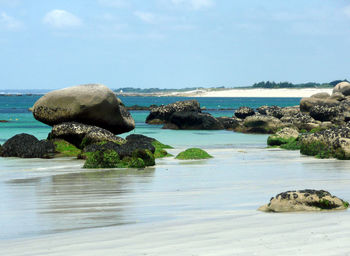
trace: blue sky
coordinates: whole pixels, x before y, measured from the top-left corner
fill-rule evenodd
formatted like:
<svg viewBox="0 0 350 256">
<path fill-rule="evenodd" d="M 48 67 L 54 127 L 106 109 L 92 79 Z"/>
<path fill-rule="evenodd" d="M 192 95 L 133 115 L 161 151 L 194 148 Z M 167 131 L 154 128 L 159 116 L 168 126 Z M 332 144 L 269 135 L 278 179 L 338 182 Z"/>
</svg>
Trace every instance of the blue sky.
<svg viewBox="0 0 350 256">
<path fill-rule="evenodd" d="M 103 83 L 112 88 L 127 87 L 136 87 L 147 88 L 152 87 L 169 88 L 225 86 L 229 87 L 250 85 L 263 80 L 278 81 L 305 82 L 311 81 L 326 82 L 338 79 L 350 78 L 350 1 L 334 0 L 198 0 L 8 0 L 0 0 L 0 59 L 1 89 L 51 89 L 86 83 Z"/>
</svg>

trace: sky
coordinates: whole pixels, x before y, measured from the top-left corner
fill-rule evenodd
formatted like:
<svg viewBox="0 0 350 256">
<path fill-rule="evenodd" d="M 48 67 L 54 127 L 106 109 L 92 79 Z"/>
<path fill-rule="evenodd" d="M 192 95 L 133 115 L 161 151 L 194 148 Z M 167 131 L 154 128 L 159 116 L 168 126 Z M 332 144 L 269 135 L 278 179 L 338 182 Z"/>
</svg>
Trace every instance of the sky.
<svg viewBox="0 0 350 256">
<path fill-rule="evenodd" d="M 111 88 L 131 87 L 144 88 L 153 88 L 216 87 L 221 86 L 230 87 L 247 86 L 259 81 L 324 82 L 340 79 L 350 79 L 350 1 L 340 0 L 264 0 L 107 0 L 0 0 L 0 89 L 57 89 L 85 83 L 102 83 Z"/>
</svg>

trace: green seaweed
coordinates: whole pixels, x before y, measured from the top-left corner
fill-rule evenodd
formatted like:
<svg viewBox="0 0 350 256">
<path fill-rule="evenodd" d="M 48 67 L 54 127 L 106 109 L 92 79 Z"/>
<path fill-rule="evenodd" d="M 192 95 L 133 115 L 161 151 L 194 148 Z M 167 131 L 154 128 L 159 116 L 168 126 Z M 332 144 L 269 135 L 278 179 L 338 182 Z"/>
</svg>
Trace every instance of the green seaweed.
<svg viewBox="0 0 350 256">
<path fill-rule="evenodd" d="M 333 153 L 329 146 L 325 143 L 320 141 L 312 141 L 314 142 L 305 143 L 301 143 L 300 148 L 300 153 L 304 155 L 314 156 L 321 159 L 328 158 L 329 158 L 335 155 Z"/>
<path fill-rule="evenodd" d="M 107 150 L 105 151 L 100 151 L 92 152 L 88 154 L 86 154 L 86 160 L 84 165 L 83 168 L 118 168 L 118 164 L 120 163 L 120 159 L 118 153 L 112 150 Z"/>
<path fill-rule="evenodd" d="M 172 155 L 168 153 L 165 149 L 170 149 L 174 148 L 169 145 L 164 144 L 156 140 L 152 142 L 152 144 L 155 148 L 154 157 L 157 158 L 162 158 L 172 156 Z"/>
<path fill-rule="evenodd" d="M 81 152 L 81 150 L 76 147 L 68 142 L 64 140 L 55 140 L 54 143 L 55 148 L 56 152 L 57 152 L 63 155 L 63 156 L 70 157 L 74 157 L 78 156 Z"/>
<path fill-rule="evenodd" d="M 176 157 L 176 159 L 183 160 L 189 160 L 204 159 L 208 159 L 213 157 L 210 155 L 205 151 L 199 148 L 189 148 L 184 151 L 179 153 Z"/>
<path fill-rule="evenodd" d="M 132 155 L 134 159 L 135 158 L 141 158 L 143 161 L 145 166 L 154 166 L 155 164 L 155 157 L 152 153 L 152 152 L 146 149 L 147 150 L 142 149 L 138 149 L 134 151 Z"/>
</svg>

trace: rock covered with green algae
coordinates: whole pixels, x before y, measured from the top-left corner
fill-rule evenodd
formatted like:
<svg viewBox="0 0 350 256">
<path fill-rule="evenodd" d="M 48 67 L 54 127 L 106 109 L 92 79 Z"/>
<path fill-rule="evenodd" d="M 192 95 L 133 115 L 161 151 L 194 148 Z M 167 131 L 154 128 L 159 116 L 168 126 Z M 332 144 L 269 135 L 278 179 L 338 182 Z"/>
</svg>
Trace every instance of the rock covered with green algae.
<svg viewBox="0 0 350 256">
<path fill-rule="evenodd" d="M 277 195 L 271 198 L 270 202 L 266 205 L 261 206 L 258 210 L 266 212 L 286 212 L 309 211 L 334 210 L 344 210 L 349 207 L 349 203 L 335 196 L 331 195 L 328 191 L 320 190 L 304 189 L 306 190 L 297 190 L 284 192 Z"/>
<path fill-rule="evenodd" d="M 329 158 L 333 157 L 339 159 L 346 160 L 350 159 L 350 124 L 345 125 L 337 127 L 333 127 L 328 129 L 319 131 L 314 133 L 304 134 L 300 137 L 300 152 L 305 155 L 315 156 L 319 158 Z"/>
<path fill-rule="evenodd" d="M 208 159 L 213 157 L 210 155 L 205 151 L 199 148 L 189 148 L 184 151 L 179 153 L 176 157 L 176 159 L 183 160 L 193 160 Z"/>
</svg>

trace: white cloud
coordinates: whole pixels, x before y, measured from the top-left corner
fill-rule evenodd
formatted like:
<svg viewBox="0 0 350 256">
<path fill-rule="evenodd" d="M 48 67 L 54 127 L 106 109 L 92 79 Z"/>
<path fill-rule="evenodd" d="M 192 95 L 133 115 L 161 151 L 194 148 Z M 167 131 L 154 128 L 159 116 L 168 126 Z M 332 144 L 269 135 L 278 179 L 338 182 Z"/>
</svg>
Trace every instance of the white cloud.
<svg viewBox="0 0 350 256">
<path fill-rule="evenodd" d="M 184 7 L 189 8 L 195 10 L 199 10 L 204 8 L 208 8 L 214 6 L 214 4 L 215 4 L 213 0 L 171 0 L 172 4 L 173 4 L 176 6 Z"/>
<path fill-rule="evenodd" d="M 43 19 L 43 23 L 48 25 L 54 28 L 62 29 L 65 28 L 74 28 L 78 27 L 82 25 L 82 21 L 76 16 L 64 10 L 57 10 L 57 9 L 49 12 L 45 15 Z"/>
<path fill-rule="evenodd" d="M 112 7 L 119 8 L 128 6 L 128 3 L 124 0 L 98 0 L 97 2 L 101 5 L 109 7 Z"/>
<path fill-rule="evenodd" d="M 4 12 L 3 11 L 0 15 L 0 27 L 2 27 L 9 30 L 16 30 L 21 28 L 22 27 L 22 23 L 18 20 L 8 15 Z"/>
<path fill-rule="evenodd" d="M 134 11 L 134 15 L 143 21 L 143 22 L 152 24 L 155 23 L 155 15 L 151 13 L 147 12 L 136 11 L 135 13 Z"/>
</svg>

